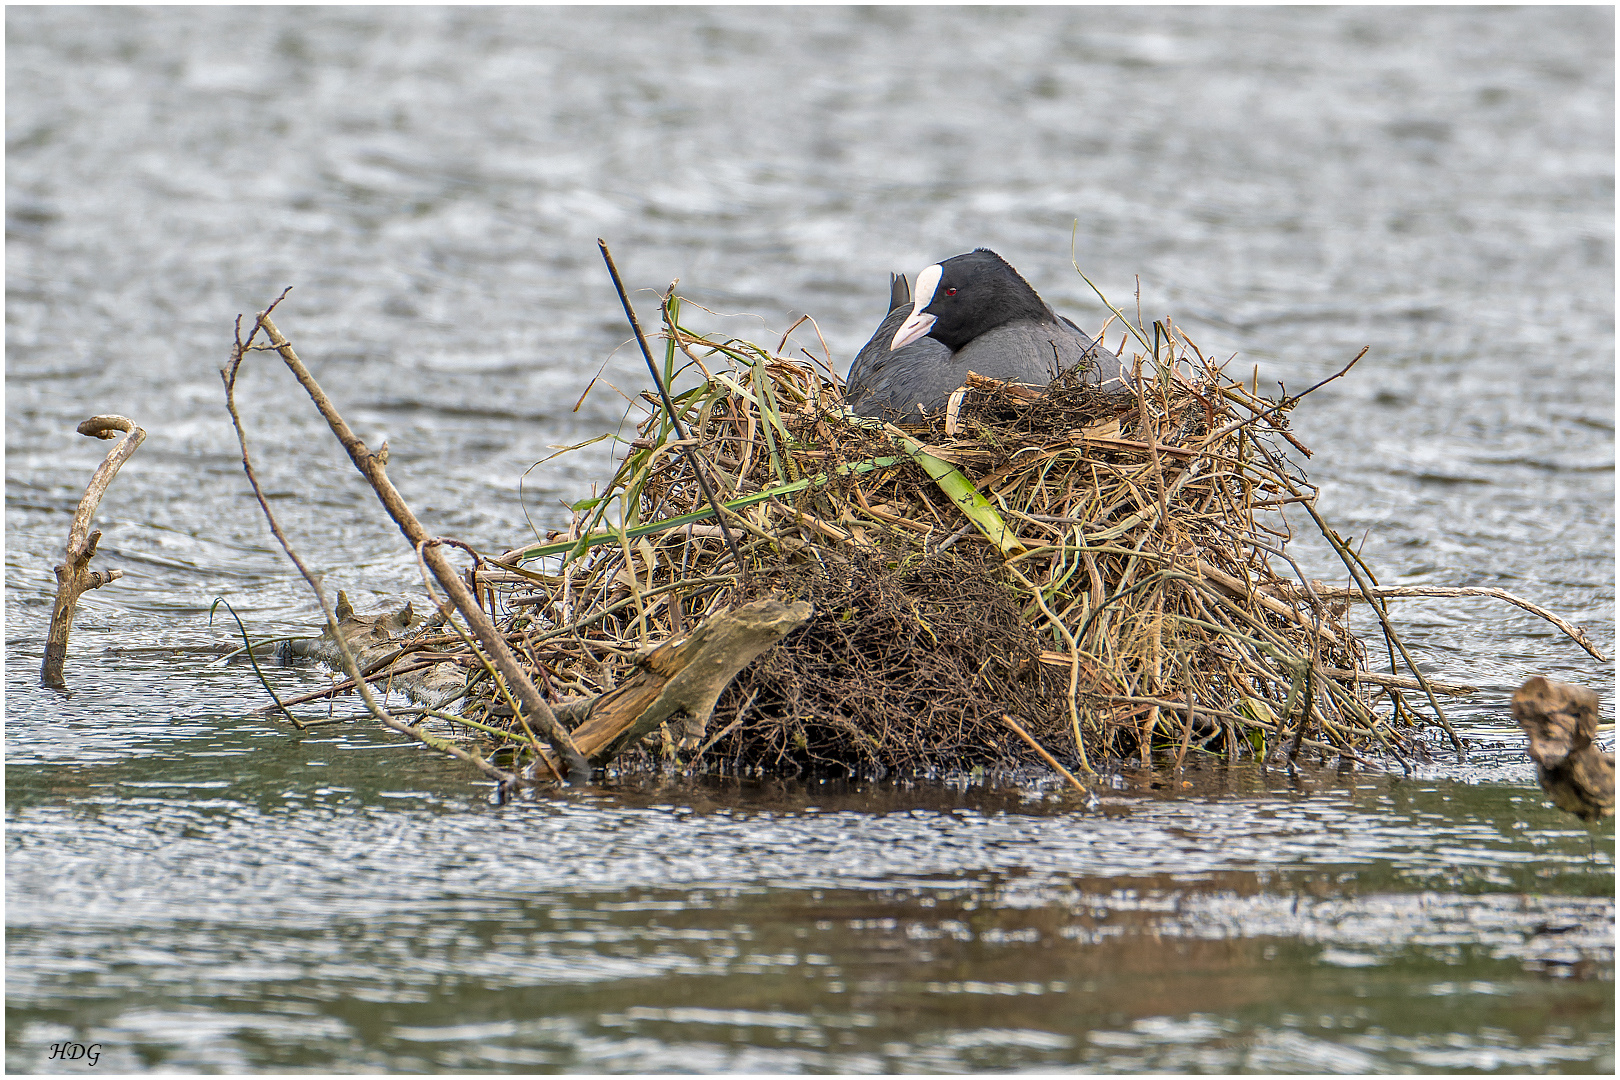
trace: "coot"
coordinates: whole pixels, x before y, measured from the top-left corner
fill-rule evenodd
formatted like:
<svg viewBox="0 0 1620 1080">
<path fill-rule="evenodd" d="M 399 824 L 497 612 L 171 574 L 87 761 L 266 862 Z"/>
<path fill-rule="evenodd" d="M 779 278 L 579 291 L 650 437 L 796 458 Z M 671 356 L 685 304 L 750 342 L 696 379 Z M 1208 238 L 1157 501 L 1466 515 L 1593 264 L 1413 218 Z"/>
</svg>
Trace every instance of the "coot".
<svg viewBox="0 0 1620 1080">
<path fill-rule="evenodd" d="M 1010 265 L 994 252 L 982 248 L 925 268 L 918 274 L 916 292 L 910 303 L 904 277 L 891 280 L 891 311 L 850 365 L 845 401 L 856 413 L 872 417 L 898 413 L 902 422 L 917 422 L 921 412 L 940 408 L 971 371 L 984 376 L 1039 387 L 1046 387 L 1061 371 L 1084 366 L 1084 381 L 1116 392 L 1128 386 L 1122 364 L 1067 319 L 1054 313 Z"/>
</svg>

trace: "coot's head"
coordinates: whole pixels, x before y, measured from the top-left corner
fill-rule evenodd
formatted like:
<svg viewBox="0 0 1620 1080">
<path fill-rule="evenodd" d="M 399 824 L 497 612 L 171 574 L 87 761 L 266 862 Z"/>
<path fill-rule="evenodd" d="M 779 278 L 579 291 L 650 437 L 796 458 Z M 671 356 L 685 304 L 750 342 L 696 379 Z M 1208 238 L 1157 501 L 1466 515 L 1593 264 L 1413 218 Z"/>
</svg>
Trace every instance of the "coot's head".
<svg viewBox="0 0 1620 1080">
<path fill-rule="evenodd" d="M 986 332 L 1016 319 L 1051 320 L 1052 316 L 1039 296 L 1006 261 L 990 250 L 982 248 L 924 268 L 917 276 L 911 315 L 900 328 L 889 347 L 896 350 L 926 335 L 956 350 Z"/>
</svg>

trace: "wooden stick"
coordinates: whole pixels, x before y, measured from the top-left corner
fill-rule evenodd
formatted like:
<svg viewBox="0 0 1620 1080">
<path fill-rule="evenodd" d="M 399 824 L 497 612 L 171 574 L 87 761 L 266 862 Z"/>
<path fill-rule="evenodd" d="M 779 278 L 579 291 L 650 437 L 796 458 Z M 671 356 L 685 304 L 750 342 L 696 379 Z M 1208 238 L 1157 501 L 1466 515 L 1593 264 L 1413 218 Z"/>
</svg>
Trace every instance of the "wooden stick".
<svg viewBox="0 0 1620 1080">
<path fill-rule="evenodd" d="M 1371 572 L 1343 539 L 1328 526 L 1317 510 L 1314 501 L 1301 503 L 1348 571 L 1360 594 L 1365 597 L 1384 630 L 1386 641 L 1400 653 L 1408 668 L 1419 682 L 1440 726 L 1448 735 L 1460 762 L 1467 760 L 1465 746 L 1447 718 L 1429 681 L 1410 654 L 1404 642 L 1391 625 L 1386 606 L 1371 594 L 1370 589 L 1376 585 L 1375 580 L 1371 585 L 1363 576 L 1363 571 L 1371 578 Z M 1257 444 L 1269 459 L 1271 454 L 1261 444 Z"/>
<path fill-rule="evenodd" d="M 1047 751 L 1015 720 L 1009 714 L 1003 714 L 1002 720 L 1017 734 L 1021 737 L 1054 769 L 1079 791 L 1089 796 L 1093 794 Z"/>
<path fill-rule="evenodd" d="M 1321 671 L 1336 681 L 1346 682 L 1357 681 L 1400 689 L 1421 690 L 1423 685 L 1415 679 L 1384 673 L 1329 667 L 1322 667 Z M 1479 687 L 1463 684 L 1455 684 L 1439 682 L 1431 679 L 1428 684 L 1437 692 L 1453 696 L 1463 696 L 1476 693 Z"/>
<path fill-rule="evenodd" d="M 1551 623 L 1577 643 L 1590 655 L 1601 662 L 1608 662 L 1606 658 L 1582 630 L 1555 614 L 1504 590 L 1491 587 L 1370 586 L 1365 590 L 1341 588 L 1319 588 L 1315 590 L 1318 598 L 1324 600 L 1345 600 L 1370 602 L 1370 598 L 1436 598 L 1487 597 L 1499 599 L 1519 607 Z M 1297 596 L 1303 592 L 1296 588 L 1290 591 Z"/>
<path fill-rule="evenodd" d="M 79 504 L 70 528 L 65 561 L 54 568 L 58 587 L 41 668 L 41 684 L 56 689 L 65 689 L 63 670 L 72 622 L 78 598 L 83 592 L 103 586 L 123 576 L 123 571 L 90 572 L 88 565 L 95 553 L 102 532 L 89 529 L 96 509 L 117 472 L 144 440 L 146 433 L 130 419 L 116 415 L 96 415 L 81 423 L 77 429 L 80 434 L 105 440 L 116 438 L 120 432 L 125 435 L 108 453 L 94 474 Z"/>
<path fill-rule="evenodd" d="M 273 534 L 297 569 L 315 593 L 327 622 L 327 626 L 338 648 L 342 668 L 354 682 L 367 710 L 384 726 L 475 766 L 499 782 L 498 792 L 502 793 L 519 782 L 518 777 L 488 762 L 475 752 L 469 752 L 417 726 L 409 725 L 392 716 L 381 704 L 362 677 L 356 656 L 341 632 L 336 611 L 329 602 L 318 578 L 297 554 L 275 518 L 251 464 L 246 433 L 236 404 L 234 392 L 237 374 L 258 327 L 243 342 L 238 319 L 237 339 L 230 362 L 221 372 L 227 395 L 227 408 L 239 441 L 245 473 Z M 261 321 L 268 312 L 260 314 Z"/>
<path fill-rule="evenodd" d="M 729 530 L 724 511 L 720 506 L 678 414 L 674 408 L 668 390 L 659 374 L 643 332 L 606 243 L 599 237 L 598 245 L 648 368 L 658 390 L 670 422 L 681 443 L 681 448 L 705 498 L 714 510 L 716 520 L 737 568 L 741 583 L 745 590 L 751 586 L 750 572 Z"/>
</svg>

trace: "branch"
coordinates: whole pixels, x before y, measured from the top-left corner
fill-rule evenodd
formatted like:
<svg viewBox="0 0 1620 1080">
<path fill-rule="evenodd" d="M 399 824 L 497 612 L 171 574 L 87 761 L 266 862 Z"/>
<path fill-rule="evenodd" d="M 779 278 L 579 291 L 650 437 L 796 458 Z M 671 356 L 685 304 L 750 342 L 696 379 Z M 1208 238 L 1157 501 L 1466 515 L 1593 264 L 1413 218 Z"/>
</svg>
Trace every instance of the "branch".
<svg viewBox="0 0 1620 1080">
<path fill-rule="evenodd" d="M 1292 409 L 1304 397 L 1328 383 L 1344 376 L 1366 355 L 1371 347 L 1365 347 L 1340 370 L 1298 394 L 1285 396 L 1277 403 L 1267 408 L 1256 410 L 1253 416 L 1232 422 L 1204 437 L 1203 443 L 1207 446 L 1213 445 L 1221 439 L 1242 427 L 1274 414 Z M 1245 403 L 1245 407 L 1253 408 Z"/>
<path fill-rule="evenodd" d="M 257 326 L 264 329 L 274 347 L 310 397 L 358 469 L 373 488 L 383 506 L 435 576 L 510 687 L 518 694 L 519 702 L 565 764 L 568 778 L 573 783 L 587 783 L 591 769 L 534 685 L 500 633 L 460 577 L 435 538 L 427 533 L 386 475 L 387 444 L 374 454 L 352 431 L 285 338 L 270 319 L 268 309 L 257 317 Z"/>
<path fill-rule="evenodd" d="M 1091 797 L 1092 793 L 1046 750 L 1037 742 L 1033 736 L 1008 714 L 1003 714 L 1002 721 L 1034 749 L 1041 758 L 1067 780 L 1071 785 L 1082 793 Z"/>
<path fill-rule="evenodd" d="M 77 429 L 80 434 L 106 440 L 123 433 L 124 437 L 110 450 L 94 474 L 79 504 L 70 528 L 65 561 L 54 568 L 58 588 L 41 668 L 41 683 L 50 688 L 65 689 L 63 673 L 68 641 L 77 600 L 83 592 L 105 585 L 123 576 L 123 571 L 90 572 L 87 565 L 96 552 L 101 532 L 90 532 L 90 524 L 102 498 L 119 470 L 144 440 L 146 433 L 130 419 L 115 415 L 96 415 L 81 423 Z"/>
<path fill-rule="evenodd" d="M 353 681 L 367 709 L 384 726 L 474 766 L 498 781 L 502 791 L 518 786 L 519 778 L 487 761 L 476 753 L 467 751 L 436 736 L 417 726 L 408 725 L 389 714 L 362 677 L 356 657 L 342 633 L 336 614 L 316 576 L 296 553 L 276 520 L 252 467 L 245 432 L 234 397 L 236 376 L 257 329 L 243 342 L 239 328 L 230 363 L 221 372 L 227 395 L 227 407 L 238 437 L 245 472 L 273 534 L 297 569 L 314 591 L 323 611 L 329 631 L 337 644 L 341 666 Z M 258 317 L 265 320 L 269 309 Z"/>
</svg>

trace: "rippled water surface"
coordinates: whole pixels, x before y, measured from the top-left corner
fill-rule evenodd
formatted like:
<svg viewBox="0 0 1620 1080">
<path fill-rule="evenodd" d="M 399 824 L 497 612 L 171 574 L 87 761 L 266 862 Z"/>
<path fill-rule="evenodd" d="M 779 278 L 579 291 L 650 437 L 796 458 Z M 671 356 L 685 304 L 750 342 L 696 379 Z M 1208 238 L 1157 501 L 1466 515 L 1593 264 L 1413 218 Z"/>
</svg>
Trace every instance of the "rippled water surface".
<svg viewBox="0 0 1620 1080">
<path fill-rule="evenodd" d="M 761 341 L 810 313 L 840 366 L 882 317 L 888 276 L 982 244 L 1005 254 L 1053 305 L 1094 329 L 1105 310 L 1068 261 L 1147 319 L 1169 317 L 1264 384 L 1299 389 L 1370 353 L 1294 413 L 1328 515 L 1390 583 L 1506 587 L 1614 641 L 1613 18 L 1610 9 L 743 9 L 12 8 L 7 11 L 6 607 L 7 1059 L 11 1071 L 93 1071 L 49 1056 L 53 1044 L 100 1043 L 100 1070 L 893 1071 L 1083 1068 L 1110 1071 L 1613 1071 L 1613 824 L 1589 832 L 1543 804 L 1502 702 L 1528 673 L 1597 686 L 1612 720 L 1612 674 L 1527 613 L 1481 600 L 1406 603 L 1401 624 L 1426 670 L 1482 689 L 1453 708 L 1473 760 L 1416 775 L 1195 771 L 1185 779 L 1128 771 L 1091 807 L 1041 784 L 636 781 L 498 808 L 465 770 L 355 724 L 293 734 L 250 713 L 263 697 L 246 668 L 211 664 L 208 606 L 222 595 L 262 634 L 309 627 L 316 611 L 247 496 L 218 381 L 234 320 L 294 286 L 277 319 L 364 439 L 390 442 L 392 476 L 433 531 L 504 549 L 603 477 L 589 453 L 522 475 L 554 446 L 614 430 L 645 381 L 593 243 L 606 236 L 635 289 L 680 289 Z M 283 371 L 258 362 L 242 389 L 260 469 L 296 542 L 362 609 L 420 588 L 408 551 Z M 73 508 L 104 449 L 72 428 L 104 411 L 134 416 L 150 434 L 101 507 L 101 565 L 127 575 L 81 603 L 64 697 L 36 686 L 54 578 Z M 269 673 L 293 693 L 322 681 L 308 668 Z M 1335 577 L 1327 555 L 1303 545 L 1308 570 Z"/>
</svg>

